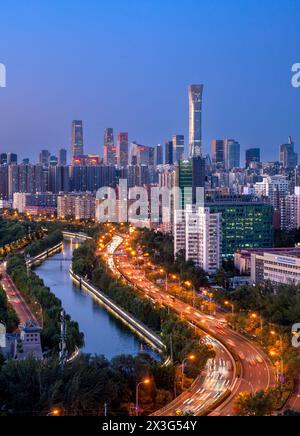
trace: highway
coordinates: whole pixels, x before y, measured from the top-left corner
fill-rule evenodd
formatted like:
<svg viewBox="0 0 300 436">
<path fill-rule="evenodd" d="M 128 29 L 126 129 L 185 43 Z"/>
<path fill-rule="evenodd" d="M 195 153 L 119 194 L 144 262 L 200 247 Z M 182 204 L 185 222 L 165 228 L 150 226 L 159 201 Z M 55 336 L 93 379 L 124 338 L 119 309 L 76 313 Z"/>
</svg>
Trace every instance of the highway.
<svg viewBox="0 0 300 436">
<path fill-rule="evenodd" d="M 7 296 L 9 302 L 17 314 L 20 321 L 20 324 L 24 324 L 27 320 L 37 321 L 35 315 L 34 315 L 21 294 L 6 271 L 5 263 L 1 262 L 0 265 L 1 285 L 5 292 Z"/>
<path fill-rule="evenodd" d="M 185 393 L 169 407 L 161 412 L 172 415 L 176 409 L 191 411 L 197 415 L 214 402 L 228 389 L 232 391 L 230 397 L 212 413 L 212 416 L 231 416 L 235 414 L 234 408 L 236 397 L 242 392 L 249 391 L 256 392 L 260 390 L 266 390 L 275 385 L 275 371 L 270 360 L 260 348 L 241 335 L 235 332 L 222 323 L 218 317 L 209 316 L 195 309 L 178 299 L 171 296 L 146 278 L 143 270 L 134 266 L 126 253 L 125 239 L 118 235 L 117 239 L 113 238 L 112 244 L 108 248 L 108 261 L 116 273 L 125 277 L 149 298 L 160 304 L 171 308 L 192 324 L 201 330 L 204 329 L 209 332 L 208 338 L 212 336 L 222 337 L 222 341 L 237 355 L 241 365 L 241 375 L 237 377 L 227 369 L 231 360 L 230 353 L 222 347 L 215 340 L 213 344 L 217 354 L 216 360 L 206 371 L 206 376 L 204 381 L 199 380 L 191 391 Z"/>
</svg>

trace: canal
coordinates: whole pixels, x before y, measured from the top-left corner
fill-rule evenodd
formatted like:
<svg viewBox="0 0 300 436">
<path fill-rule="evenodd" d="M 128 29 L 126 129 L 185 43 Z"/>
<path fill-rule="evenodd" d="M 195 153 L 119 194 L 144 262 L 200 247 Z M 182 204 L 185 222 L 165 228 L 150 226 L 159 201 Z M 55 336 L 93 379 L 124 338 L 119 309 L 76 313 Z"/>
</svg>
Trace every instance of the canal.
<svg viewBox="0 0 300 436">
<path fill-rule="evenodd" d="M 70 276 L 69 271 L 73 251 L 78 244 L 74 241 L 64 241 L 64 251 L 47 260 L 41 265 L 35 269 L 36 274 L 43 280 L 45 284 L 62 302 L 63 307 L 73 320 L 79 323 L 80 330 L 84 333 L 85 339 L 85 347 L 81 350 L 85 353 L 103 355 L 109 359 L 121 354 L 126 354 L 135 355 L 142 351 L 149 353 L 154 357 L 159 357 L 148 345 L 142 343 L 140 339 L 127 327 L 123 323 L 108 312 L 89 294 L 75 286 Z"/>
</svg>

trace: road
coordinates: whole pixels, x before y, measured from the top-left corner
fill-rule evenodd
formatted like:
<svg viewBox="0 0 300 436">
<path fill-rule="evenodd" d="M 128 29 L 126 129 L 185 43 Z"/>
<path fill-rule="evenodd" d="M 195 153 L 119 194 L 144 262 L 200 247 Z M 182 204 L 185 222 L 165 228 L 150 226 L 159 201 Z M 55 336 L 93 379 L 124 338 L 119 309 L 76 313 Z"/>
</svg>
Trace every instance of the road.
<svg viewBox="0 0 300 436">
<path fill-rule="evenodd" d="M 300 376 L 299 376 L 295 384 L 294 390 L 292 395 L 285 406 L 284 410 L 292 410 L 298 412 L 300 412 Z"/>
<path fill-rule="evenodd" d="M 232 381 L 229 374 L 224 374 L 221 384 L 214 384 L 216 374 L 207 374 L 211 381 L 210 386 L 214 391 L 207 390 L 202 384 L 200 390 L 185 393 L 187 402 L 180 397 L 178 404 L 178 409 L 186 409 L 186 406 L 198 414 L 207 406 L 207 402 L 218 398 L 227 386 L 232 391 L 232 395 L 219 407 L 211 414 L 214 416 L 230 416 L 235 414 L 234 408 L 236 397 L 242 392 L 249 391 L 256 392 L 260 390 L 266 390 L 275 385 L 275 371 L 270 360 L 260 348 L 241 335 L 235 332 L 226 326 L 220 323 L 220 319 L 204 314 L 178 299 L 170 296 L 167 292 L 162 290 L 146 278 L 143 270 L 134 266 L 125 251 L 125 242 L 119 235 L 117 240 L 113 239 L 113 250 L 109 250 L 108 262 L 110 262 L 114 251 L 119 250 L 119 253 L 114 253 L 114 267 L 120 274 L 124 276 L 142 291 L 147 296 L 154 301 L 171 308 L 192 324 L 201 330 L 201 328 L 209 331 L 210 336 L 222 336 L 223 341 L 228 347 L 232 349 L 239 358 L 241 365 L 241 376 Z M 230 359 L 226 350 L 227 355 L 223 359 L 227 363 Z M 219 367 L 212 372 L 218 372 Z M 218 363 L 220 358 L 222 364 L 222 357 L 218 358 Z M 222 389 L 218 390 L 221 385 Z M 221 354 L 223 350 L 219 350 Z M 201 389 L 205 389 L 204 393 Z M 174 408 L 172 412 L 174 415 Z"/>
<path fill-rule="evenodd" d="M 35 315 L 32 312 L 28 305 L 19 291 L 6 271 L 5 263 L 1 262 L 0 265 L 0 270 L 1 278 L 0 283 L 6 294 L 9 302 L 17 314 L 20 321 L 20 324 L 24 324 L 26 321 L 31 320 L 37 322 Z"/>
</svg>

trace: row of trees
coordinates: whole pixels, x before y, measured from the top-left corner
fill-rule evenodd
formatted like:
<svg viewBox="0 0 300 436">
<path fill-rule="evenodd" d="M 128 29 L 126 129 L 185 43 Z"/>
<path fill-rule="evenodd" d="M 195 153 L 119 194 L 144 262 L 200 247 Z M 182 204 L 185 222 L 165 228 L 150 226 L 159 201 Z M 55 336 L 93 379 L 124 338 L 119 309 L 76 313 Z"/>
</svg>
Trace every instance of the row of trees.
<svg viewBox="0 0 300 436">
<path fill-rule="evenodd" d="M 12 221 L 0 220 L 0 247 L 4 246 L 11 243 L 22 239 L 26 236 L 31 232 L 35 231 L 37 227 L 36 224 L 27 222 Z"/>
<path fill-rule="evenodd" d="M 25 255 L 30 255 L 28 256 L 34 257 L 55 246 L 59 244 L 63 239 L 63 235 L 61 231 L 57 230 L 49 234 L 46 238 L 32 242 L 29 246 L 26 247 L 25 251 Z"/>
<path fill-rule="evenodd" d="M 165 268 L 168 273 L 173 274 L 179 274 L 182 281 L 190 280 L 196 289 L 202 286 L 208 286 L 208 281 L 207 276 L 203 270 L 195 265 L 192 261 L 186 261 L 184 252 L 179 252 L 175 260 L 174 253 L 174 243 L 173 238 L 171 235 L 147 229 L 137 230 L 135 241 L 136 245 L 140 245 L 144 252 L 149 253 L 151 260 L 155 263 Z"/>
<path fill-rule="evenodd" d="M 43 317 L 42 344 L 44 350 L 58 351 L 60 334 L 60 316 L 62 308 L 62 302 L 53 294 L 49 288 L 45 287 L 44 282 L 33 272 L 27 270 L 23 255 L 10 255 L 8 258 L 8 265 L 7 269 L 14 282 L 34 312 L 38 311 L 40 306 L 42 309 Z M 77 323 L 73 321 L 67 315 L 67 343 L 69 352 L 73 352 L 77 347 L 82 348 L 84 341 L 83 334 L 79 332 L 79 327 Z"/>
<path fill-rule="evenodd" d="M 5 291 L 0 286 L 0 322 L 5 323 L 7 331 L 12 332 L 16 330 L 18 326 L 19 322 L 17 314 L 15 312 L 10 305 L 7 298 Z"/>
<path fill-rule="evenodd" d="M 54 408 L 60 410 L 62 415 L 81 416 L 103 416 L 105 406 L 110 416 L 134 414 L 136 383 L 146 377 L 151 380 L 150 385 L 140 388 L 140 403 L 145 414 L 150 414 L 171 400 L 171 396 L 168 388 L 173 376 L 173 367 L 165 368 L 148 355 L 141 354 L 135 357 L 124 355 L 119 356 L 109 361 L 103 356 L 82 355 L 74 362 L 63 369 L 59 367 L 57 360 L 51 359 L 41 362 L 36 361 L 30 358 L 24 361 L 10 361 L 0 367 L 0 411 L 6 415 L 48 415 Z"/>
</svg>

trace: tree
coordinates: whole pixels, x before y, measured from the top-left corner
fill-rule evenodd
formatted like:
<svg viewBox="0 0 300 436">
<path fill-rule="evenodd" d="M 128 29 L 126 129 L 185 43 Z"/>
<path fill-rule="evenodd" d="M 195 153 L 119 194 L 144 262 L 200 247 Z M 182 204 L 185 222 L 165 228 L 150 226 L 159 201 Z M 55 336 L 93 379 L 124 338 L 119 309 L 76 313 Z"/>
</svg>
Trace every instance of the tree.
<svg viewBox="0 0 300 436">
<path fill-rule="evenodd" d="M 271 415 L 274 410 L 274 401 L 272 396 L 270 392 L 260 391 L 254 394 L 250 393 L 241 393 L 238 397 L 235 404 L 236 414 L 239 416 L 267 416 Z"/>
</svg>

